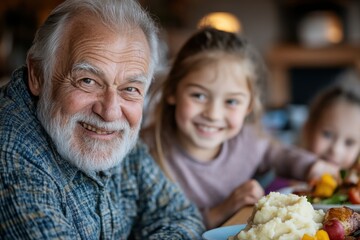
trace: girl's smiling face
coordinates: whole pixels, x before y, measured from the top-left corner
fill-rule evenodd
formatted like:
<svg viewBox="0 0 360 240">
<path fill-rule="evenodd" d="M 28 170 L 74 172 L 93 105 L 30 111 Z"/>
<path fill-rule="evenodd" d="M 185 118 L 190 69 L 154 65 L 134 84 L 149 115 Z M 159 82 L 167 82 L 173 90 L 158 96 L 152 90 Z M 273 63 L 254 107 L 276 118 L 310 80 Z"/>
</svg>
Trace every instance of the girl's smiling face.
<svg viewBox="0 0 360 240">
<path fill-rule="evenodd" d="M 244 120 L 250 110 L 251 94 L 247 79 L 248 75 L 247 70 L 242 63 L 237 60 L 228 57 L 220 56 L 221 60 L 215 61 L 210 64 L 203 66 L 199 69 L 190 73 L 181 80 L 177 88 L 175 95 L 169 97 L 168 102 L 175 105 L 175 118 L 177 125 L 177 135 L 183 148 L 196 159 L 200 161 L 209 161 L 217 155 L 223 142 L 233 137 L 239 133 L 243 125 Z"/>
<path fill-rule="evenodd" d="M 318 120 L 318 122 L 314 129 L 312 143 L 309 149 L 321 158 L 330 162 L 332 162 L 345 169 L 349 168 L 356 160 L 360 152 L 360 108 L 356 105 L 342 100 L 333 103 L 329 108 L 325 110 Z"/>
</svg>

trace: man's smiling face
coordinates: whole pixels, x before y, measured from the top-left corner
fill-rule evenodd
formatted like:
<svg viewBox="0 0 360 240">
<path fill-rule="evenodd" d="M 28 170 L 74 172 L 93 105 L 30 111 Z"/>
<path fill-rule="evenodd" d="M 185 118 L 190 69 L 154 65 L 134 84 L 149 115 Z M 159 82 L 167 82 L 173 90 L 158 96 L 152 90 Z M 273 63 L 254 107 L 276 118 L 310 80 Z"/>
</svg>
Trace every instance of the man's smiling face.
<svg viewBox="0 0 360 240">
<path fill-rule="evenodd" d="M 86 23 L 75 17 L 63 35 L 52 77 L 51 89 L 41 89 L 33 94 L 40 95 L 38 111 L 42 112 L 40 119 L 49 134 L 55 143 L 60 154 L 78 167 L 86 171 L 99 170 L 104 170 L 117 164 L 127 153 L 135 143 L 141 123 L 143 103 L 149 79 L 148 75 L 150 59 L 150 50 L 144 34 L 139 28 L 124 28 L 121 35 L 97 22 L 88 17 Z M 52 91 L 48 94 L 44 95 L 44 91 Z M 46 99 L 45 95 L 48 95 L 50 99 Z"/>
</svg>

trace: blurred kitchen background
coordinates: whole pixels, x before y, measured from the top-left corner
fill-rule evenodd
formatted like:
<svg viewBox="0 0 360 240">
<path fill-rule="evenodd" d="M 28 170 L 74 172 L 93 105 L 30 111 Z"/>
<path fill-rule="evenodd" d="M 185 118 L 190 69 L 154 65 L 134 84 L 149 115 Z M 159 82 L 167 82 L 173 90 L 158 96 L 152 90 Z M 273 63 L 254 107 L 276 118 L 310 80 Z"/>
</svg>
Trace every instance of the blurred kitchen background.
<svg viewBox="0 0 360 240">
<path fill-rule="evenodd" d="M 360 0 L 139 0 L 142 5 L 155 16 L 162 29 L 161 33 L 164 44 L 163 48 L 167 50 L 166 59 L 170 64 L 173 57 L 184 42 L 201 24 L 211 24 L 223 30 L 241 32 L 249 39 L 265 59 L 269 72 L 269 80 L 264 123 L 267 128 L 282 141 L 286 143 L 296 143 L 298 132 L 307 116 L 308 104 L 318 91 L 334 81 L 338 75 L 347 70 L 355 68 L 360 70 Z M 35 33 L 36 28 L 42 23 L 52 8 L 61 2 L 61 0 L 1 0 L 0 5 L 0 85 L 4 84 L 13 70 L 18 66 L 25 63 L 26 52 L 30 45 Z"/>
</svg>

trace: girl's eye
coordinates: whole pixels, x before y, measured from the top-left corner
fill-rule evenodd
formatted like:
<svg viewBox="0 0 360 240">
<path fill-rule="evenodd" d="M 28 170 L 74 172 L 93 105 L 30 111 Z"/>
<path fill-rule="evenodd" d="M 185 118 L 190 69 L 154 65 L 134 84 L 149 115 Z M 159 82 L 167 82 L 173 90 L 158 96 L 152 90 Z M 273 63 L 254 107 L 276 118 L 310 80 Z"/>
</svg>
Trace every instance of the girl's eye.
<svg viewBox="0 0 360 240">
<path fill-rule="evenodd" d="M 322 132 L 322 136 L 328 139 L 332 138 L 333 136 L 332 132 L 331 132 L 327 130 L 323 130 Z"/>
<path fill-rule="evenodd" d="M 238 100 L 234 99 L 230 99 L 226 101 L 226 104 L 233 106 L 235 106 L 239 104 L 240 102 Z"/>
<path fill-rule="evenodd" d="M 352 147 L 350 146 L 354 145 L 355 141 L 352 139 L 346 139 L 345 141 L 345 145 L 348 147 Z"/>
<path fill-rule="evenodd" d="M 191 94 L 191 97 L 195 98 L 201 101 L 202 101 L 206 100 L 206 96 L 204 94 L 198 93 L 193 93 L 195 94 Z"/>
</svg>

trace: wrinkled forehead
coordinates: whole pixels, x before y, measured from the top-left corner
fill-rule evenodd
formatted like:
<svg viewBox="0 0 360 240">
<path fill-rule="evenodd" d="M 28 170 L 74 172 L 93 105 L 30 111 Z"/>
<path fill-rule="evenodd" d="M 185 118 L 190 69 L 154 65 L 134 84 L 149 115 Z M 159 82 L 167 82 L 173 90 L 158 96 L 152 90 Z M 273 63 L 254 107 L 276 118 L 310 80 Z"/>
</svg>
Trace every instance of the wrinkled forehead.
<svg viewBox="0 0 360 240">
<path fill-rule="evenodd" d="M 95 41 L 104 42 L 112 40 L 110 39 L 116 40 L 122 37 L 130 37 L 134 40 L 144 44 L 144 51 L 149 49 L 148 43 L 145 35 L 142 30 L 139 26 L 134 26 L 130 24 L 123 24 L 121 25 L 113 23 L 114 24 L 106 24 L 97 17 L 92 13 L 81 13 L 80 15 L 72 17 L 64 30 L 64 42 L 68 41 L 73 44 L 76 43 L 80 43 L 88 39 L 92 39 Z"/>
<path fill-rule="evenodd" d="M 63 32 L 61 43 L 57 53 L 59 57 L 58 63 L 62 62 L 64 67 L 71 68 L 72 64 L 77 62 L 86 60 L 87 57 L 95 57 L 98 59 L 102 56 L 113 57 L 112 60 L 121 62 L 132 57 L 138 59 L 144 68 L 143 74 L 148 74 L 150 62 L 150 47 L 143 31 L 138 27 L 126 26 L 126 25 L 116 28 L 111 28 L 110 25 L 106 25 L 91 15 L 86 18 L 83 16 L 77 16 L 70 20 Z"/>
</svg>

